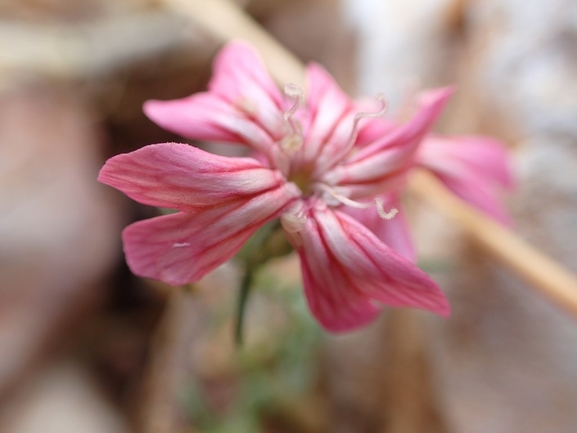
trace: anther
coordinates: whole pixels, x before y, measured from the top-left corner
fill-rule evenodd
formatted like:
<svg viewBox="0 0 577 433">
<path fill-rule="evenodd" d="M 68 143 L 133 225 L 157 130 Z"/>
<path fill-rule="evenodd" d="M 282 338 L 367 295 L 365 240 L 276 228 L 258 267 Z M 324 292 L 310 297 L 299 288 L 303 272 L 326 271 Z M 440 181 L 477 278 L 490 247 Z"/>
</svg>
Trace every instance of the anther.
<svg viewBox="0 0 577 433">
<path fill-rule="evenodd" d="M 397 215 L 398 211 L 396 208 L 392 208 L 390 211 L 386 212 L 384 209 L 383 204 L 383 200 L 380 198 L 376 198 L 375 201 L 377 212 L 380 218 L 387 220 L 391 220 L 393 218 Z"/>
<path fill-rule="evenodd" d="M 304 101 L 304 93 L 302 89 L 297 85 L 293 83 L 289 83 L 285 86 L 284 90 L 284 94 L 296 100 L 293 105 L 289 110 L 284 113 L 284 118 L 287 122 L 293 134 L 299 134 L 300 132 L 293 121 L 292 117 L 297 110 L 303 105 Z"/>
</svg>

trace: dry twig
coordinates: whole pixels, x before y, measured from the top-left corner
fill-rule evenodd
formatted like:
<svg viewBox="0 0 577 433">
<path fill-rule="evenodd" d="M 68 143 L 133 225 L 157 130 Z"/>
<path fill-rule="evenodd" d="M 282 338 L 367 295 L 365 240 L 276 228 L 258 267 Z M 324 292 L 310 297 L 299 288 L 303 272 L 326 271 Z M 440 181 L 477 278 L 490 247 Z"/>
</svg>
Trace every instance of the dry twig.
<svg viewBox="0 0 577 433">
<path fill-rule="evenodd" d="M 0 78 L 13 76 L 37 74 L 62 79 L 78 79 L 111 72 L 142 59 L 151 58 L 175 48 L 194 37 L 187 29 L 186 22 L 174 14 L 163 12 L 145 12 L 128 17 L 124 16 L 88 23 L 65 25 L 43 25 L 27 23 L 0 22 Z"/>
</svg>

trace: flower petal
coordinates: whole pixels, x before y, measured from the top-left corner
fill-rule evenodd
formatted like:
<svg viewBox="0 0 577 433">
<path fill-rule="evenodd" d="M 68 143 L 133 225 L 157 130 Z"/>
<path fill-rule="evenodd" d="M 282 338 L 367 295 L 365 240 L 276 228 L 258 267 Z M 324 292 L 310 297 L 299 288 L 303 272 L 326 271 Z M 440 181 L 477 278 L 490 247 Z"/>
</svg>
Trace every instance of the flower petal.
<svg viewBox="0 0 577 433">
<path fill-rule="evenodd" d="M 471 170 L 489 179 L 506 189 L 514 187 L 514 179 L 512 174 L 510 156 L 506 146 L 500 141 L 486 137 L 467 136 L 453 137 L 429 135 L 418 152 L 418 163 L 434 171 L 459 174 L 466 170 Z"/>
<path fill-rule="evenodd" d="M 409 122 L 396 128 L 391 132 L 380 139 L 360 149 L 357 153 L 352 155 L 349 159 L 326 174 L 323 179 L 329 184 L 350 187 L 353 191 L 352 196 L 357 198 L 375 195 L 382 191 L 384 186 L 407 171 L 414 164 L 414 155 L 421 141 L 435 122 L 452 92 L 450 87 L 427 92 L 420 97 L 420 107 L 417 112 Z"/>
<path fill-rule="evenodd" d="M 308 92 L 307 107 L 308 122 L 305 129 L 304 144 L 300 158 L 300 164 L 305 165 L 314 163 L 318 165 L 318 157 L 325 152 L 334 153 L 347 144 L 347 140 L 352 132 L 354 113 L 352 113 L 353 105 L 349 97 L 345 94 L 327 71 L 317 63 L 307 65 Z M 348 115 L 348 119 L 344 119 Z"/>
<path fill-rule="evenodd" d="M 434 281 L 408 260 L 396 253 L 384 244 L 364 226 L 344 213 L 323 207 L 318 207 L 311 210 L 304 229 L 300 234 L 302 238 L 302 245 L 299 250 L 303 270 L 306 292 L 312 312 L 322 325 L 329 330 L 336 332 L 349 330 L 364 325 L 376 317 L 379 303 L 397 307 L 405 306 L 426 309 L 444 316 L 449 316 L 450 307 L 446 298 Z"/>
<path fill-rule="evenodd" d="M 513 180 L 510 157 L 504 145 L 496 140 L 483 137 L 451 137 L 429 136 L 424 141 L 417 155 L 417 163 L 434 174 L 452 191 L 457 195 L 505 225 L 511 225 L 511 220 L 505 207 L 501 204 L 500 197 L 502 191 L 513 187 Z"/>
<path fill-rule="evenodd" d="M 249 45 L 239 41 L 235 41 L 224 46 L 220 51 L 215 59 L 213 76 L 208 86 L 211 93 L 218 95 L 223 99 L 236 106 L 247 104 L 248 111 L 254 108 L 253 116 L 271 135 L 279 138 L 279 132 L 285 128 L 286 124 L 283 115 L 285 100 L 278 87 L 269 74 L 259 54 Z"/>
<path fill-rule="evenodd" d="M 192 139 L 220 141 L 247 145 L 268 156 L 270 160 L 274 160 L 275 141 L 281 138 L 287 131 L 288 126 L 283 116 L 284 99 L 279 90 L 268 74 L 258 54 L 250 47 L 244 43 L 236 42 L 227 45 L 219 52 L 214 62 L 214 73 L 209 85 L 209 91 L 196 94 L 185 98 L 169 101 L 147 101 L 142 108 L 149 118 L 166 129 Z"/>
<path fill-rule="evenodd" d="M 101 170 L 97 180 L 118 189 L 133 199 L 144 204 L 181 210 L 192 210 L 246 199 L 278 187 L 285 181 L 279 173 L 271 170 L 252 158 L 232 158 L 215 155 L 186 144 L 164 143 L 147 146 L 130 153 L 118 155 L 109 159 Z"/>
<path fill-rule="evenodd" d="M 278 216 L 282 210 L 292 199 L 287 184 L 247 200 L 239 200 L 193 212 L 181 212 L 137 222 L 127 227 L 123 233 L 124 249 L 127 262 L 133 273 L 140 276 L 160 280 L 172 285 L 180 285 L 197 281 L 207 273 L 231 258 L 254 233 L 266 222 Z"/>
<path fill-rule="evenodd" d="M 369 118 L 358 123 L 359 125 L 358 135 L 354 147 L 361 148 L 381 139 L 394 131 L 397 126 L 393 121 L 382 118 L 377 118 L 375 119 Z"/>
<path fill-rule="evenodd" d="M 343 206 L 339 210 L 354 218 L 370 230 L 385 244 L 391 248 L 396 252 L 412 262 L 416 262 L 416 251 L 413 243 L 405 213 L 398 193 L 390 193 L 380 197 L 383 203 L 383 207 L 386 212 L 390 212 L 393 209 L 397 209 L 398 213 L 390 220 L 382 220 L 375 208 L 361 209 Z"/>
<path fill-rule="evenodd" d="M 381 307 L 372 302 L 370 298 L 358 295 L 355 291 L 342 287 L 347 281 L 347 275 L 338 269 L 331 268 L 330 257 L 322 249 L 321 241 L 319 251 L 313 253 L 309 252 L 307 257 L 301 249 L 300 256 L 305 293 L 309 307 L 313 315 L 326 330 L 336 333 L 350 331 L 368 325 L 381 313 Z M 327 275 L 327 271 L 332 269 L 336 274 Z M 314 254 L 314 259 L 309 258 L 311 254 Z M 331 276 L 330 280 L 323 279 Z"/>
</svg>

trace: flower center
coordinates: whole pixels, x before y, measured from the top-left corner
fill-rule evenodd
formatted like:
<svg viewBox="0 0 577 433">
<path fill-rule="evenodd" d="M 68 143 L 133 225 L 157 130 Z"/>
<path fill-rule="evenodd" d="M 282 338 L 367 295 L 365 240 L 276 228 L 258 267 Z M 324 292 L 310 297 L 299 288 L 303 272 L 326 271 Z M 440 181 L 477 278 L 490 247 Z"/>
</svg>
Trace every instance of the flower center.
<svg viewBox="0 0 577 433">
<path fill-rule="evenodd" d="M 312 182 L 311 181 L 311 170 L 302 170 L 302 169 L 290 174 L 287 179 L 288 181 L 292 182 L 298 186 L 302 193 L 306 197 L 312 195 L 314 192 L 311 187 Z"/>
<path fill-rule="evenodd" d="M 344 205 L 360 209 L 375 207 L 379 216 L 383 219 L 391 219 L 398 213 L 397 209 L 393 208 L 388 212 L 384 210 L 382 199 L 376 198 L 370 202 L 358 202 L 337 191 L 338 187 L 315 181 L 312 177 L 314 172 L 314 161 L 309 161 L 303 166 L 299 165 L 295 171 L 291 163 L 303 146 L 303 139 L 302 128 L 299 122 L 294 119 L 294 115 L 304 102 L 304 91 L 294 83 L 288 83 L 284 89 L 284 94 L 296 101 L 284 114 L 284 119 L 287 124 L 289 132 L 277 143 L 284 154 L 283 163 L 284 173 L 288 181 L 294 183 L 301 191 L 304 198 L 315 196 L 319 197 L 329 206 L 339 206 Z M 346 144 L 338 153 L 343 158 L 352 151 L 358 136 L 358 125 L 361 119 L 368 118 L 376 118 L 384 116 L 387 110 L 387 104 L 383 94 L 378 94 L 377 99 L 381 104 L 381 109 L 375 113 L 363 112 L 355 114 L 351 134 Z"/>
</svg>

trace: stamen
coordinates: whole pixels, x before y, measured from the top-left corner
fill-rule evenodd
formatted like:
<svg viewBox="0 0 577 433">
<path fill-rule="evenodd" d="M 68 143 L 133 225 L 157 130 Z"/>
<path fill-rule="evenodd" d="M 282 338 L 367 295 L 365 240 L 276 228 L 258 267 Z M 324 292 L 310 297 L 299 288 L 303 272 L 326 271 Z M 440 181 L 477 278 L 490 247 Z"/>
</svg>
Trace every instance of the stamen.
<svg viewBox="0 0 577 433">
<path fill-rule="evenodd" d="M 385 97 L 383 93 L 378 93 L 376 98 L 381 104 L 381 109 L 377 112 L 373 113 L 363 112 L 357 113 L 354 118 L 353 129 L 347 145 L 347 153 L 352 149 L 358 137 L 358 124 L 361 119 L 370 118 L 377 118 L 384 117 L 388 110 L 388 104 Z"/>
<path fill-rule="evenodd" d="M 376 206 L 377 210 L 378 213 L 381 218 L 386 220 L 390 220 L 396 216 L 398 212 L 399 211 L 395 208 L 390 208 L 392 209 L 388 212 L 385 211 L 383 205 L 383 200 L 380 198 L 376 198 L 375 201 Z"/>
<path fill-rule="evenodd" d="M 284 113 L 284 118 L 287 122 L 293 134 L 300 134 L 299 129 L 292 118 L 295 112 L 303 105 L 304 101 L 304 93 L 302 89 L 297 85 L 293 83 L 289 83 L 285 86 L 284 90 L 284 94 L 296 100 L 293 105 L 289 110 Z"/>
<path fill-rule="evenodd" d="M 393 219 L 398 212 L 397 208 L 393 208 L 388 212 L 384 210 L 383 204 L 383 200 L 380 198 L 375 198 L 374 202 L 366 202 L 364 203 L 353 200 L 337 192 L 332 188 L 325 184 L 317 184 L 316 187 L 322 191 L 328 194 L 339 202 L 347 206 L 359 209 L 367 209 L 372 207 L 376 207 L 377 212 L 380 218 L 387 220 Z"/>
</svg>

